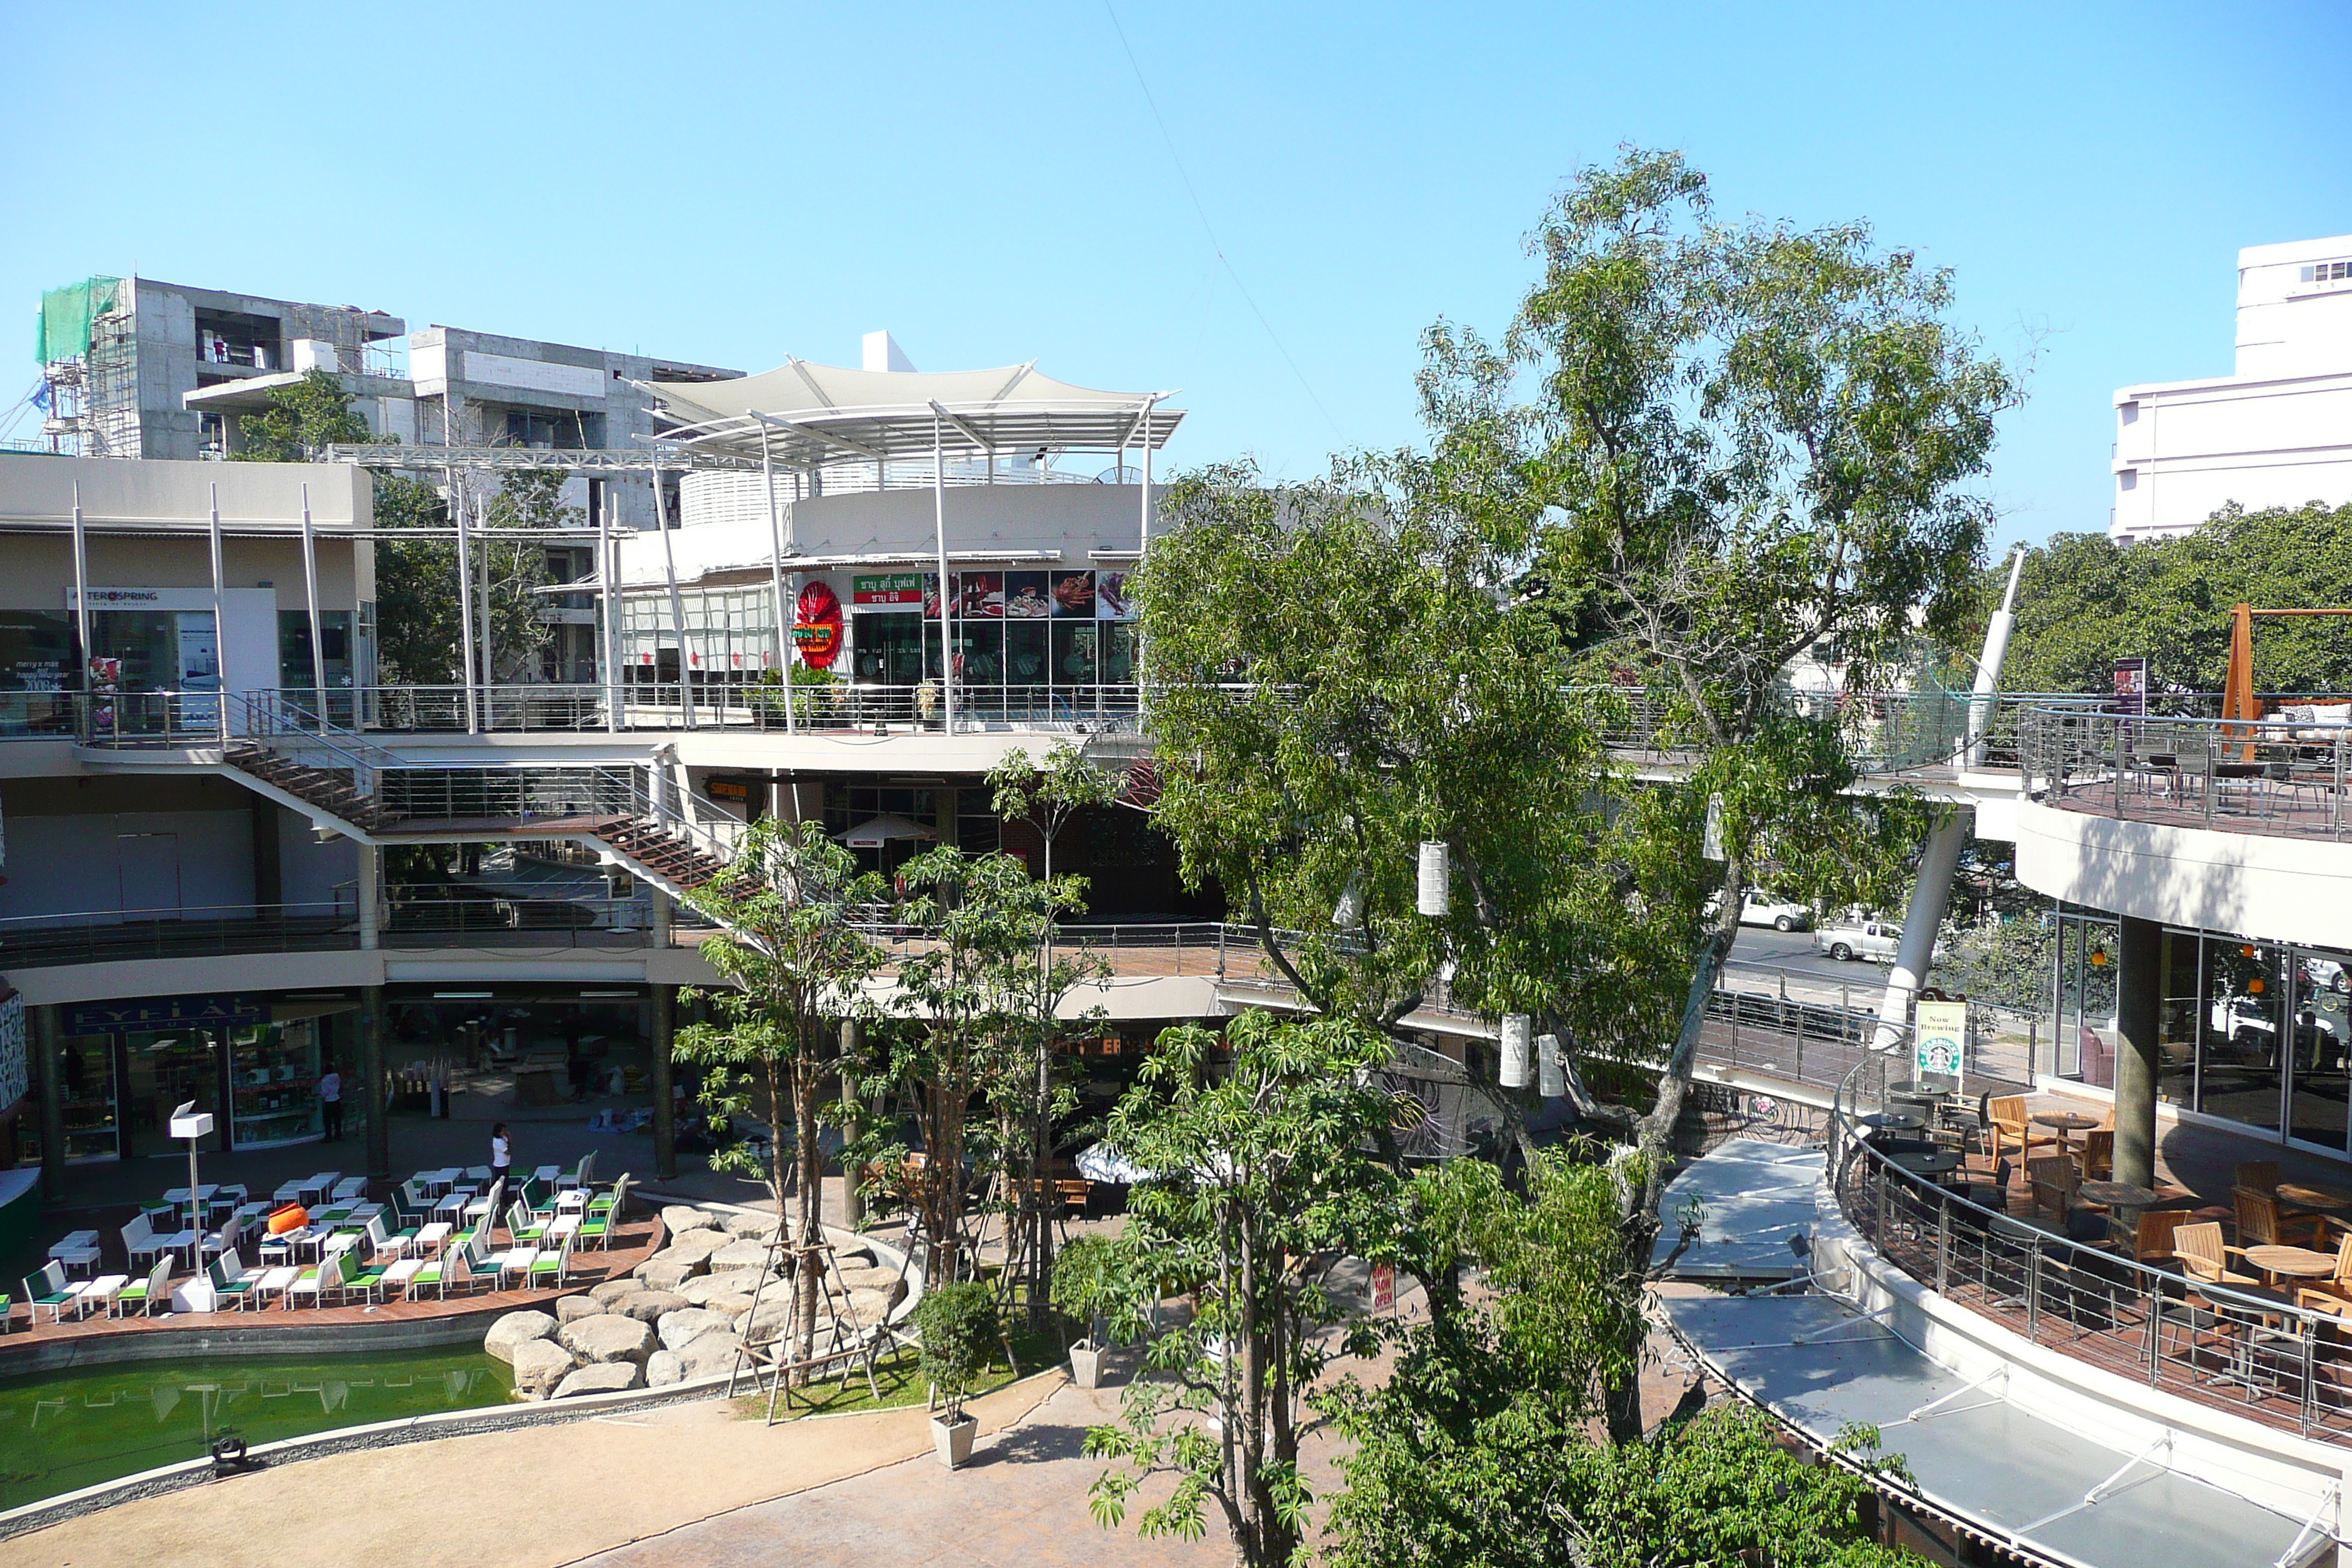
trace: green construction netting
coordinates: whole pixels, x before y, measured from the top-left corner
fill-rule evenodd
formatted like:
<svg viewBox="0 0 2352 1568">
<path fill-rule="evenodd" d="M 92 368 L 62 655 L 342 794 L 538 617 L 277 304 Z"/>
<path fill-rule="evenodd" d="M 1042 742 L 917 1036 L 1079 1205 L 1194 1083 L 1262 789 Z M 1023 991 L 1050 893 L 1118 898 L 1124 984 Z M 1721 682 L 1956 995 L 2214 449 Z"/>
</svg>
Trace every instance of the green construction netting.
<svg viewBox="0 0 2352 1568">
<path fill-rule="evenodd" d="M 88 353 L 93 318 L 116 307 L 121 279 L 94 277 L 73 284 L 43 291 L 35 342 L 37 363 L 47 364 L 52 361 Z"/>
</svg>

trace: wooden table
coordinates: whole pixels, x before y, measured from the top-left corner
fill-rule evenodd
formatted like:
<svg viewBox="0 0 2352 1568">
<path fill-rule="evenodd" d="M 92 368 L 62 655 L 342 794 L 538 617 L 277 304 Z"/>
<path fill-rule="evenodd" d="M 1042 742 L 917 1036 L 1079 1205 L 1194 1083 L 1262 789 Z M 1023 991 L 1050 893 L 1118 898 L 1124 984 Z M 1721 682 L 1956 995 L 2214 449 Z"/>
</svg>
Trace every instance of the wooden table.
<svg viewBox="0 0 2352 1568">
<path fill-rule="evenodd" d="M 2042 1112 L 2032 1114 L 2030 1119 L 2032 1123 L 2051 1128 L 2058 1131 L 2061 1151 L 2071 1149 L 2071 1137 L 2074 1132 L 2095 1129 L 2101 1125 L 2097 1119 L 2071 1112 Z"/>
<path fill-rule="evenodd" d="M 2336 1259 L 2329 1255 L 2297 1247 L 2275 1245 L 2263 1245 L 2245 1249 L 2243 1257 L 2274 1280 L 2281 1276 L 2297 1279 L 2331 1277 L 2336 1272 Z"/>
<path fill-rule="evenodd" d="M 2315 1184 L 2281 1183 L 2274 1190 L 2278 1198 L 2295 1207 L 2309 1210 L 2327 1210 L 2352 1207 L 2352 1193 Z"/>
<path fill-rule="evenodd" d="M 2083 1197 L 2104 1207 L 2119 1210 L 2137 1210 L 2152 1206 L 2159 1202 L 2159 1194 L 2152 1189 L 2127 1183 L 2110 1181 L 2085 1181 L 2079 1184 L 2078 1191 Z"/>
</svg>

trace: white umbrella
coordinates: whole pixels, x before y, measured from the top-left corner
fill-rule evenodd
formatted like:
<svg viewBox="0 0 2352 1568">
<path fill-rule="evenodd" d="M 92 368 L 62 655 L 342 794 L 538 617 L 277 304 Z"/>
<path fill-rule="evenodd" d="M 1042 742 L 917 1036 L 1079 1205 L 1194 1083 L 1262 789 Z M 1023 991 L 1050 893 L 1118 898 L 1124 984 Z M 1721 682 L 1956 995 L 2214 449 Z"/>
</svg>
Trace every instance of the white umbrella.
<svg viewBox="0 0 2352 1568">
<path fill-rule="evenodd" d="M 1075 1163 L 1080 1173 L 1089 1180 L 1115 1184 L 1131 1184 L 1150 1178 L 1152 1173 L 1137 1165 L 1107 1142 L 1098 1142 L 1077 1153 Z"/>
<path fill-rule="evenodd" d="M 852 848 L 878 847 L 889 841 L 897 839 L 935 839 L 937 836 L 933 830 L 903 816 L 885 814 L 835 836 L 836 840 Z"/>
</svg>

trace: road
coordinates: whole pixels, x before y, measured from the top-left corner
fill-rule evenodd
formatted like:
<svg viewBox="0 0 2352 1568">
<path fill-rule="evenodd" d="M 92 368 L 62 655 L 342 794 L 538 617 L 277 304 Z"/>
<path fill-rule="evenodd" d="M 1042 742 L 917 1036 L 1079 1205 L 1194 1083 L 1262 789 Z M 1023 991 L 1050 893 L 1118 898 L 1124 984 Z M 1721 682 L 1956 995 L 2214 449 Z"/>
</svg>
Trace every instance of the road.
<svg viewBox="0 0 2352 1568">
<path fill-rule="evenodd" d="M 1885 967 L 1865 961 L 1840 963 L 1816 952 L 1814 932 L 1804 931 L 1783 933 L 1768 927 L 1743 927 L 1731 953 L 1731 963 L 1784 971 L 1790 974 L 1874 992 L 1883 987 Z"/>
</svg>

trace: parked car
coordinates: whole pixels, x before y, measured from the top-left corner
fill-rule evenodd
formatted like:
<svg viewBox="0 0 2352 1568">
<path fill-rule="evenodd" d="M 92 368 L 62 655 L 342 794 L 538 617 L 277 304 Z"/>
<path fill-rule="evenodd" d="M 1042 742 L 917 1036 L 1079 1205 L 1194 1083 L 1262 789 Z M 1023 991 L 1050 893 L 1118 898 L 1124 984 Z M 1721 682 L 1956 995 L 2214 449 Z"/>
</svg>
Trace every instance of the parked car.
<svg viewBox="0 0 2352 1568">
<path fill-rule="evenodd" d="M 1740 923 L 1746 925 L 1770 926 L 1784 932 L 1811 928 L 1815 913 L 1810 905 L 1780 899 L 1773 894 L 1752 891 L 1744 892 Z M 1719 907 L 1719 895 L 1707 900 L 1703 912 L 1711 920 Z"/>
<path fill-rule="evenodd" d="M 1866 918 L 1859 921 L 1824 925 L 1816 934 L 1817 951 L 1841 963 L 1864 958 L 1881 963 L 1892 963 L 1897 956 L 1904 928 L 1892 921 Z M 1946 945 L 1939 940 L 1934 947 L 1931 962 L 1939 962 L 1946 956 Z"/>
</svg>

